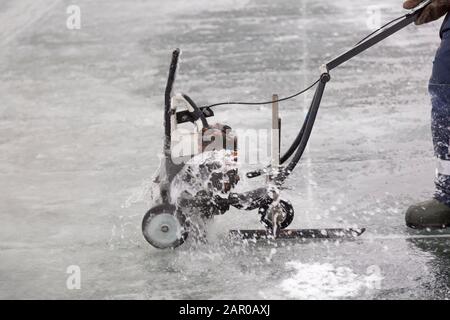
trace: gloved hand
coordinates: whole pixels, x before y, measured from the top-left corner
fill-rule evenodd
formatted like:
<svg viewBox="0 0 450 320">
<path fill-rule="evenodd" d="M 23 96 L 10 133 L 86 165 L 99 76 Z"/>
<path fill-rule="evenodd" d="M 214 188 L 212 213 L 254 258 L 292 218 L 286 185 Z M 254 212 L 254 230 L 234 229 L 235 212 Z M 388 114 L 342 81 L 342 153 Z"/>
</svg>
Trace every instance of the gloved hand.
<svg viewBox="0 0 450 320">
<path fill-rule="evenodd" d="M 420 16 L 419 15 L 414 24 L 419 25 L 424 24 L 438 19 L 450 11 L 450 0 L 433 0 L 432 3 L 427 6 L 423 11 Z M 423 1 L 420 0 L 406 0 L 403 4 L 403 9 L 412 9 L 417 6 Z"/>
</svg>

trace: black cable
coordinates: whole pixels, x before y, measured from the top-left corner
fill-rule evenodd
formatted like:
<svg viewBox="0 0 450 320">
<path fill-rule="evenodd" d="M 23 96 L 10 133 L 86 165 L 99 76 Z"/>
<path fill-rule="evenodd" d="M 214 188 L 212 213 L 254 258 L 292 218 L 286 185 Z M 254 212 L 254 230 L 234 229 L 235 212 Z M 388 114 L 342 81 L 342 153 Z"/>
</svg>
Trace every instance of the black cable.
<svg viewBox="0 0 450 320">
<path fill-rule="evenodd" d="M 413 13 L 408 13 L 404 15 L 394 19 L 387 23 L 371 33 L 367 36 L 355 44 L 355 46 L 359 45 L 360 44 L 375 34 L 392 24 L 404 18 L 405 18 L 409 17 L 407 16 Z M 426 0 L 422 0 L 421 3 L 416 6 L 416 8 L 422 4 Z M 415 11 L 416 14 L 419 11 Z M 423 10 L 424 6 L 421 10 Z"/>
<path fill-rule="evenodd" d="M 225 102 L 217 103 L 205 106 L 203 107 L 213 107 L 223 105 L 262 105 L 271 104 L 275 102 L 280 102 L 292 99 L 306 92 L 315 86 L 320 80 L 320 78 L 316 80 L 316 81 L 306 88 L 294 94 L 287 97 L 281 98 L 277 100 L 260 102 Z M 388 22 L 362 39 L 354 45 L 356 46 L 360 44 L 374 35 L 387 27 L 392 24 L 402 19 L 406 18 L 409 14 L 405 14 Z"/>
<path fill-rule="evenodd" d="M 316 81 L 306 88 L 290 96 L 278 99 L 278 100 L 267 101 L 261 102 L 226 102 L 218 103 L 206 106 L 204 107 L 213 107 L 221 105 L 260 105 L 271 104 L 275 102 L 279 102 L 291 99 L 304 93 L 314 87 L 320 80 L 320 78 L 316 80 Z"/>
<path fill-rule="evenodd" d="M 319 85 L 316 90 L 312 103 L 308 112 L 308 115 L 302 128 L 304 131 L 297 146 L 297 148 L 293 157 L 289 164 L 286 166 L 285 173 L 286 177 L 292 172 L 302 157 L 303 153 L 305 150 L 310 136 L 312 131 L 319 108 L 326 84 L 324 81 L 320 81 Z"/>
<path fill-rule="evenodd" d="M 182 95 L 185 99 L 191 106 L 194 110 L 194 115 L 201 120 L 203 127 L 206 128 L 209 126 L 205 116 L 195 103 L 188 95 L 184 94 Z"/>
<path fill-rule="evenodd" d="M 307 123 L 311 113 L 311 108 L 310 106 L 306 115 L 301 128 L 294 141 L 290 147 L 288 149 L 280 158 L 280 164 L 284 164 L 292 155 L 296 150 L 304 134 L 306 126 Z"/>
<path fill-rule="evenodd" d="M 406 15 L 401 16 L 390 21 L 376 30 L 371 33 L 362 39 L 353 46 L 356 46 L 360 44 L 369 38 L 387 27 L 392 24 L 402 19 L 407 17 L 408 14 L 404 14 Z"/>
</svg>

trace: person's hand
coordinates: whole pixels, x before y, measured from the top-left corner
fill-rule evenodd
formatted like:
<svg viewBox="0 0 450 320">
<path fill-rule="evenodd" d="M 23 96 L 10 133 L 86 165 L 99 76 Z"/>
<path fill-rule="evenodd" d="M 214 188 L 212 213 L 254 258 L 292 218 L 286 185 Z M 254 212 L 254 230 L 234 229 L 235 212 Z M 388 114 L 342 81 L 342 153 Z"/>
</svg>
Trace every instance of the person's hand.
<svg viewBox="0 0 450 320">
<path fill-rule="evenodd" d="M 450 0 L 433 0 L 431 4 L 428 5 L 418 17 L 415 22 L 416 25 L 420 25 L 436 20 L 440 18 L 448 12 L 450 11 Z M 403 9 L 412 9 L 419 5 L 423 0 L 406 0 L 403 4 Z"/>
</svg>

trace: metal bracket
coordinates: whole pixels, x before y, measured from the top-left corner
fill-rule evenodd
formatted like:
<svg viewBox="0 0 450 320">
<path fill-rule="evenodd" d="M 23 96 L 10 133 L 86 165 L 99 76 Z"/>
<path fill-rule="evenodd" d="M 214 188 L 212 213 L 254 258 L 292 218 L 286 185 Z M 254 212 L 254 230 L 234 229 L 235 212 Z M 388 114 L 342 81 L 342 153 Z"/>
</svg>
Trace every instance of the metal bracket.
<svg viewBox="0 0 450 320">
<path fill-rule="evenodd" d="M 198 120 L 200 118 L 197 116 L 195 116 L 190 112 L 186 110 L 185 111 L 181 111 L 176 113 L 176 117 L 177 123 L 194 122 Z M 206 118 L 214 116 L 214 113 L 212 109 L 208 107 L 201 107 L 200 109 Z"/>
</svg>

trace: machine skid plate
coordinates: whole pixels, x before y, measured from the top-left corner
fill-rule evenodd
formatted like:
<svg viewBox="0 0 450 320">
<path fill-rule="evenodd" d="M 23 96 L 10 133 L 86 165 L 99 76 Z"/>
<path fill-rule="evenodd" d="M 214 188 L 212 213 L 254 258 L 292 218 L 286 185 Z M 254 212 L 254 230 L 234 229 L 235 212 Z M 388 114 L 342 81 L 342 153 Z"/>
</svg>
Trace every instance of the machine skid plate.
<svg viewBox="0 0 450 320">
<path fill-rule="evenodd" d="M 349 238 L 354 238 L 359 236 L 365 232 L 365 228 L 335 228 L 329 229 L 285 229 L 281 230 L 275 235 L 270 230 L 231 230 L 230 235 L 237 238 L 255 240 L 282 239 L 326 239 Z"/>
</svg>

